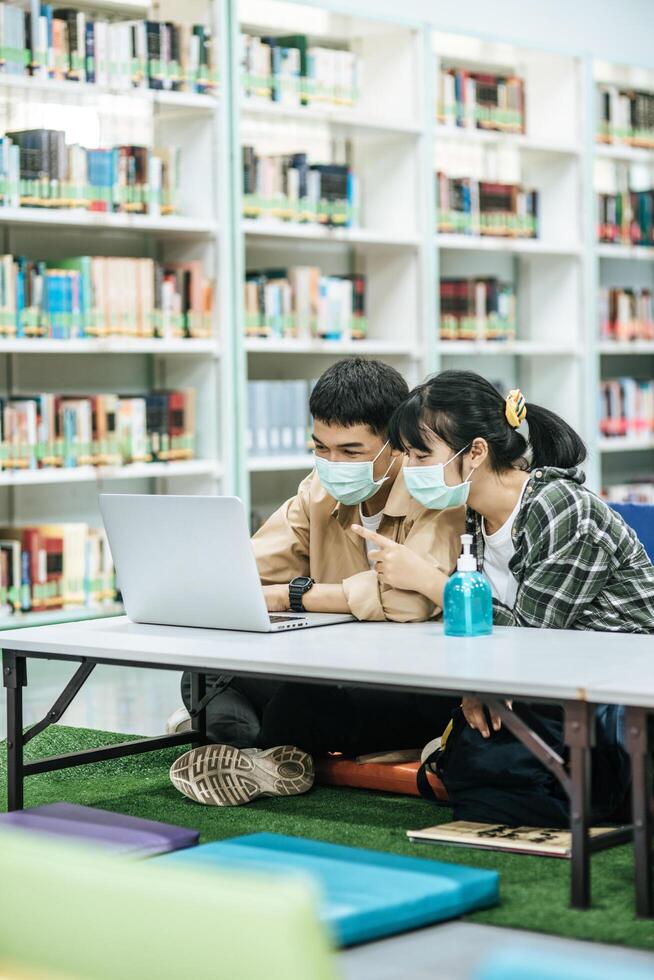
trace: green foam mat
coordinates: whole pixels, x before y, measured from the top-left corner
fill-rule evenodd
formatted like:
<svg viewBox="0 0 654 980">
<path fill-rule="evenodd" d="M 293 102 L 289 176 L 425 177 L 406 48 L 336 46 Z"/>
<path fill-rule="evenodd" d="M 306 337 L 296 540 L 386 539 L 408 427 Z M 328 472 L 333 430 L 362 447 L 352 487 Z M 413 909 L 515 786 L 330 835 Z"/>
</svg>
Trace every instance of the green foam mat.
<svg viewBox="0 0 654 980">
<path fill-rule="evenodd" d="M 497 870 L 501 874 L 499 907 L 467 916 L 470 921 L 535 930 L 572 938 L 600 941 L 654 950 L 654 930 L 650 921 L 637 921 L 634 914 L 633 859 L 629 844 L 596 854 L 592 860 L 593 908 L 583 911 L 569 909 L 569 861 L 445 846 L 411 844 L 405 837 L 405 830 L 451 820 L 451 810 L 414 798 L 336 787 L 318 787 L 300 798 L 261 799 L 248 806 L 224 809 L 201 806 L 180 795 L 168 781 L 168 769 L 181 750 L 175 748 L 31 777 L 26 780 L 25 803 L 26 807 L 61 800 L 94 806 L 200 830 L 202 843 L 262 831 L 299 836 L 348 845 Z M 53 725 L 27 746 L 27 758 L 63 753 L 126 740 L 126 736 Z M 6 761 L 4 747 L 0 754 L 0 809 L 6 809 Z"/>
</svg>

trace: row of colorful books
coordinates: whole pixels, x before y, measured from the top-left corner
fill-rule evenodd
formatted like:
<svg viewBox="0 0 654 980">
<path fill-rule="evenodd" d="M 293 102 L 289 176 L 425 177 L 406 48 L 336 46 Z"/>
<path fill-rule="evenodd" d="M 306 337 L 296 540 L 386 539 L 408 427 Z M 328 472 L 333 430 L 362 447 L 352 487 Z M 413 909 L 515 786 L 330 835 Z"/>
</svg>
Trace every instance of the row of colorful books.
<svg viewBox="0 0 654 980">
<path fill-rule="evenodd" d="M 365 296 L 365 276 L 356 274 L 334 276 L 322 273 L 318 266 L 296 266 L 285 269 L 270 269 L 247 272 L 244 290 L 246 336 L 262 338 L 318 338 L 328 340 L 359 340 L 365 338 L 367 331 Z"/>
<path fill-rule="evenodd" d="M 597 141 L 604 143 L 621 143 L 633 146 L 648 148 L 654 148 L 654 93 L 634 90 L 626 90 L 617 85 L 602 84 L 597 87 Z"/>
<path fill-rule="evenodd" d="M 619 341 L 654 340 L 654 311 L 651 288 L 615 288 L 601 287 L 600 292 L 599 326 L 601 339 Z"/>
<path fill-rule="evenodd" d="M 654 246 L 654 190 L 637 191 L 627 190 L 611 194 L 599 193 L 598 198 L 598 240 L 602 243 L 621 244 L 641 246 Z"/>
<path fill-rule="evenodd" d="M 83 606 L 96 607 L 116 599 L 115 574 L 111 554 L 104 530 L 90 527 L 83 523 L 67 523 L 0 528 L 0 615 L 4 616 L 24 612 L 37 612 L 66 607 Z"/>
<path fill-rule="evenodd" d="M 23 338 L 79 339 L 117 336 L 143 338 L 201 338 L 212 336 L 213 286 L 204 276 L 201 262 L 161 263 L 149 258 L 92 257 L 86 256 L 50 261 L 39 261 L 5 255 L 0 257 L 0 336 Z"/>
<path fill-rule="evenodd" d="M 461 340 L 506 341 L 516 339 L 516 300 L 513 286 L 494 277 L 486 278 L 440 278 L 440 339 L 447 341 Z"/>
<path fill-rule="evenodd" d="M 654 475 L 641 477 L 627 483 L 609 485 L 603 489 L 602 495 L 607 502 L 612 503 L 633 503 L 654 504 Z"/>
<path fill-rule="evenodd" d="M 535 238 L 539 235 L 538 206 L 538 192 L 534 190 L 525 190 L 520 185 L 492 183 L 471 178 L 452 178 L 439 171 L 436 176 L 437 208 L 437 229 L 439 233 L 450 233 L 506 237 Z"/>
<path fill-rule="evenodd" d="M 310 163 L 306 152 L 287 155 L 259 155 L 253 146 L 243 146 L 243 215 L 248 218 L 272 218 L 295 222 L 310 223 L 340 227 L 357 227 L 360 219 L 360 196 L 358 176 L 345 164 Z"/>
<path fill-rule="evenodd" d="M 310 45 L 305 35 L 267 37 L 241 33 L 241 62 L 244 96 L 256 102 L 275 102 L 285 106 L 315 105 L 345 107 L 353 106 L 358 102 L 361 83 L 361 58 L 347 49 Z"/>
<path fill-rule="evenodd" d="M 170 146 L 158 148 L 124 145 L 108 148 L 88 149 L 78 144 L 67 144 L 64 131 L 43 129 L 8 132 L 0 140 L 0 205 L 16 207 L 79 208 L 103 212 L 142 214 L 158 216 L 177 212 L 180 175 L 180 151 L 178 147 Z"/>
<path fill-rule="evenodd" d="M 604 380 L 600 384 L 600 431 L 603 436 L 614 439 L 624 438 L 650 440 L 654 431 L 654 380 L 641 380 L 630 377 Z"/>
<path fill-rule="evenodd" d="M 469 129 L 480 129 L 512 133 L 525 133 L 525 89 L 523 79 L 513 75 L 474 72 L 458 67 L 441 67 L 437 80 L 437 102 L 436 117 L 438 122 L 445 125 Z"/>
<path fill-rule="evenodd" d="M 309 394 L 312 385 L 305 380 L 279 381 L 261 381 L 248 381 L 248 425 L 246 431 L 246 450 L 249 456 L 282 455 L 304 455 L 308 454 Z"/>
<path fill-rule="evenodd" d="M 166 462 L 193 458 L 195 450 L 196 394 L 194 389 L 154 391 L 144 396 L 129 397 L 112 394 L 81 396 L 46 394 L 0 399 L 0 466 L 6 470 L 27 470 L 84 466 L 122 465 L 131 463 Z"/>
<path fill-rule="evenodd" d="M 0 2 L 0 72 L 5 74 L 95 84 L 126 90 L 145 88 L 179 91 L 204 92 L 217 84 L 216 54 L 209 29 L 202 25 L 179 24 L 170 21 L 142 20 L 110 22 L 71 8 L 57 8 L 31 0 L 26 11 L 15 4 Z"/>
</svg>

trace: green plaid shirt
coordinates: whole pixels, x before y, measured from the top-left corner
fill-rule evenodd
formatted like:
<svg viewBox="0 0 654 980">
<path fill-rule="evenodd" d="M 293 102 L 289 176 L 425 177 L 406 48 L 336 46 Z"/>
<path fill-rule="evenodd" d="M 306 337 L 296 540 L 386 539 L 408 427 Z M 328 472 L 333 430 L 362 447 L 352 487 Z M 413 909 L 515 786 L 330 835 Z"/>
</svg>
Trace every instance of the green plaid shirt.
<svg viewBox="0 0 654 980">
<path fill-rule="evenodd" d="M 643 633 L 654 633 L 654 568 L 632 529 L 597 496 L 583 486 L 585 475 L 580 469 L 567 470 L 550 467 L 534 470 L 531 474 L 512 533 L 515 552 L 508 566 L 518 585 L 514 608 L 510 609 L 493 599 L 494 621 L 496 625 Z M 473 547 L 479 569 L 483 571 L 484 547 L 480 514 L 468 508 L 467 529 L 474 537 Z"/>
</svg>

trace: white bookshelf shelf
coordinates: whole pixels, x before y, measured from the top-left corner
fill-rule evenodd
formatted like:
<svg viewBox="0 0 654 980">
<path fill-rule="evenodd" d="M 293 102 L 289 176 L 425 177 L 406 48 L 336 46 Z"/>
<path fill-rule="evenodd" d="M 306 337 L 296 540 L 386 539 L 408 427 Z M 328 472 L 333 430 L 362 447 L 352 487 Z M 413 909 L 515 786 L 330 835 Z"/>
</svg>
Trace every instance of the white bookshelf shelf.
<svg viewBox="0 0 654 980">
<path fill-rule="evenodd" d="M 353 355 L 394 356 L 417 358 L 422 357 L 422 351 L 414 349 L 400 341 L 389 341 L 370 339 L 358 341 L 336 341 L 313 339 L 269 339 L 247 338 L 245 342 L 245 350 L 251 354 L 321 354 L 335 356 Z"/>
<path fill-rule="evenodd" d="M 437 141 L 444 140 L 451 140 L 466 143 L 512 147 L 526 152 L 559 154 L 570 156 L 580 156 L 582 152 L 582 146 L 578 143 L 563 143 L 542 139 L 525 134 L 515 134 L 461 127 L 453 127 L 441 125 L 435 125 L 435 137 Z"/>
<path fill-rule="evenodd" d="M 137 19 L 143 19 L 148 17 L 152 9 L 149 3 L 144 3 L 139 0 L 74 0 L 71 6 L 77 9 L 88 11 L 96 11 L 119 16 L 128 16 Z"/>
<path fill-rule="evenodd" d="M 210 220 L 173 215 L 165 217 L 152 217 L 145 215 L 135 215 L 88 211 L 81 209 L 13 208 L 0 206 L 0 224 L 39 227 L 54 227 L 87 229 L 91 231 L 121 231 L 154 234 L 163 237 L 213 237 L 217 230 L 216 224 Z"/>
<path fill-rule="evenodd" d="M 15 613 L 4 618 L 0 618 L 0 632 L 27 627 L 77 622 L 83 620 L 97 619 L 109 617 L 116 617 L 124 614 L 124 608 L 122 604 L 117 602 L 109 602 L 100 605 L 88 606 L 77 606 L 41 611 L 22 613 Z"/>
<path fill-rule="evenodd" d="M 442 250 L 507 253 L 518 255 L 537 255 L 550 256 L 577 257 L 581 255 L 582 249 L 581 245 L 562 243 L 555 243 L 539 239 L 517 238 L 440 233 L 435 236 L 436 246 Z"/>
<path fill-rule="evenodd" d="M 654 247 L 617 244 L 601 243 L 596 246 L 597 257 L 610 259 L 652 261 L 654 258 Z"/>
<path fill-rule="evenodd" d="M 440 341 L 437 346 L 441 356 L 475 355 L 490 356 L 519 356 L 576 357 L 580 356 L 580 350 L 576 347 L 571 345 L 533 342 L 516 340 L 512 342 L 472 341 Z"/>
<path fill-rule="evenodd" d="M 244 115 L 266 121 L 272 120 L 326 124 L 335 128 L 345 130 L 351 135 L 353 131 L 360 130 L 364 133 L 368 132 L 374 136 L 383 135 L 399 137 L 417 137 L 423 132 L 419 122 L 413 122 L 400 118 L 392 120 L 362 113 L 357 109 L 343 109 L 315 106 L 288 106 L 275 102 L 259 102 L 243 99 L 242 106 Z"/>
<path fill-rule="evenodd" d="M 199 356 L 209 355 L 214 358 L 220 356 L 220 347 L 216 341 L 207 339 L 170 340 L 117 338 L 60 340 L 46 338 L 42 339 L 0 339 L 0 354 L 125 354 L 129 353 L 136 354 Z"/>
<path fill-rule="evenodd" d="M 640 147 L 631 146 L 627 144 L 609 144 L 597 143 L 595 149 L 595 153 L 598 158 L 638 163 L 639 162 L 650 163 L 654 162 L 654 148 L 651 149 Z"/>
<path fill-rule="evenodd" d="M 217 478 L 223 473 L 221 468 L 215 461 L 195 460 L 164 463 L 135 463 L 122 466 L 84 466 L 65 468 L 47 468 L 21 471 L 15 470 L 7 470 L 0 472 L 0 486 L 28 486 L 52 484 L 82 483 L 151 478 L 171 478 L 211 476 Z"/>
<path fill-rule="evenodd" d="M 599 343 L 598 349 L 600 354 L 607 356 L 614 355 L 654 355 L 654 341 L 626 341 L 622 342 L 614 341 L 605 341 Z"/>
<path fill-rule="evenodd" d="M 37 95 L 50 101 L 59 98 L 64 102 L 72 101 L 78 104 L 109 97 L 125 100 L 139 104 L 148 104 L 162 111 L 214 112 L 217 105 L 217 98 L 209 94 L 133 88 L 127 89 L 90 83 L 40 79 L 36 77 L 13 75 L 0 75 L 0 97 L 21 97 L 23 93 L 29 97 Z"/>
<path fill-rule="evenodd" d="M 417 249 L 421 243 L 418 235 L 407 235 L 386 233 L 360 228 L 328 228 L 312 224 L 296 224 L 288 222 L 252 219 L 243 219 L 242 225 L 244 233 L 251 238 L 295 240 L 299 242 L 310 242 L 368 247 L 373 248 L 406 248 Z"/>
<path fill-rule="evenodd" d="M 247 466 L 250 473 L 268 472 L 299 471 L 309 472 L 313 467 L 314 463 L 312 455 L 307 454 L 306 456 L 298 455 L 277 455 L 253 457 L 248 458 Z"/>
<path fill-rule="evenodd" d="M 598 449 L 603 453 L 646 451 L 654 450 L 654 436 L 650 438 L 600 438 L 598 441 Z"/>
</svg>

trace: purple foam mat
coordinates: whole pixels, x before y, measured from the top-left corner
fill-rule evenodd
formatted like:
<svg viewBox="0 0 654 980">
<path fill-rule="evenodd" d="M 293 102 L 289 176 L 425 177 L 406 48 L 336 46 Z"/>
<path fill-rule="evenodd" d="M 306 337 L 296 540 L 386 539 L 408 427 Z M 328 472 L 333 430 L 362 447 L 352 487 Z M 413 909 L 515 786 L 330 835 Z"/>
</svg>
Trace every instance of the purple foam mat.
<svg viewBox="0 0 654 980">
<path fill-rule="evenodd" d="M 199 831 L 81 805 L 59 802 L 22 810 L 0 814 L 0 827 L 11 826 L 40 833 L 95 843 L 113 852 L 139 857 L 153 856 L 195 846 L 199 840 Z"/>
</svg>

